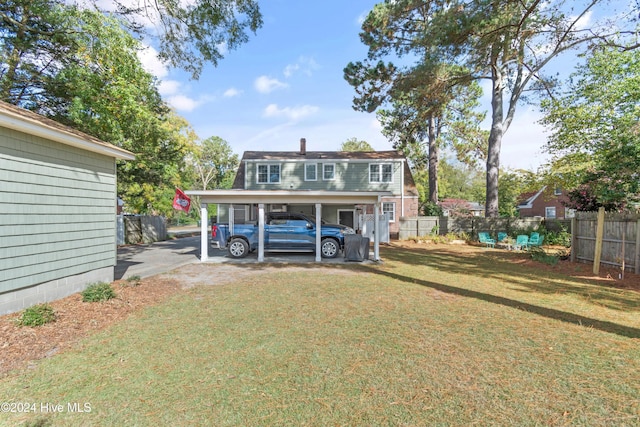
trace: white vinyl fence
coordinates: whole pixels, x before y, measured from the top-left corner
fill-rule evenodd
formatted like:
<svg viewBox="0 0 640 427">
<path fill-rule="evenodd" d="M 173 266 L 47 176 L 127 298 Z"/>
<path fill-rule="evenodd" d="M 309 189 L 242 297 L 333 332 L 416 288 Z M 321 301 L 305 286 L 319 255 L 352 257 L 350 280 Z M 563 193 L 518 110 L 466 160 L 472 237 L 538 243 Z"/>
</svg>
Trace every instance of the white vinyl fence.
<svg viewBox="0 0 640 427">
<path fill-rule="evenodd" d="M 362 236 L 369 238 L 372 243 L 374 239 L 374 214 L 360 214 L 360 224 L 362 224 Z M 389 217 L 387 213 L 378 216 L 378 221 L 379 243 L 387 243 L 390 241 L 389 222 Z"/>
</svg>

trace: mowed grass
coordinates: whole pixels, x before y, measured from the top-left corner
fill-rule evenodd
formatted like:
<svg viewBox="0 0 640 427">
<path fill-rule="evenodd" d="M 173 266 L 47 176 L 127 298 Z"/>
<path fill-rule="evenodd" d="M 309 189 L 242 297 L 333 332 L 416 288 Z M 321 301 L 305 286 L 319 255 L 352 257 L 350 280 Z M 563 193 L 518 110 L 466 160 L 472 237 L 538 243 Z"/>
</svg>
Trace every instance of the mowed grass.
<svg viewBox="0 0 640 427">
<path fill-rule="evenodd" d="M 85 340 L 78 348 L 42 361 L 34 369 L 14 373 L 0 380 L 0 394 L 6 402 L 36 403 L 36 413 L 1 413 L 1 425 L 142 426 L 175 425 L 227 426 L 381 426 L 471 425 L 526 426 L 543 425 L 640 426 L 640 294 L 584 279 L 575 279 L 504 261 L 505 253 L 491 250 L 453 249 L 442 246 L 424 250 L 384 249 L 382 265 L 290 266 L 268 269 L 253 265 L 238 266 L 236 283 L 193 288 L 159 306 L 149 308 L 110 329 Z M 41 404 L 63 404 L 61 413 L 41 411 Z M 213 285 L 220 266 L 209 265 Z M 88 404 L 91 412 L 70 411 Z"/>
</svg>

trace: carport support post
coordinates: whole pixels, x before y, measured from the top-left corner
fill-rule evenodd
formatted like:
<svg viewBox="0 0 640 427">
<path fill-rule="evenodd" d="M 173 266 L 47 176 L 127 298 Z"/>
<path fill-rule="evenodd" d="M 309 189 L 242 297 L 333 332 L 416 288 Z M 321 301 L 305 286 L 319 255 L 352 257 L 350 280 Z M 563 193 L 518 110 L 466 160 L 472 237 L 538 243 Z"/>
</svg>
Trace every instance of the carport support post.
<svg viewBox="0 0 640 427">
<path fill-rule="evenodd" d="M 201 206 L 201 262 L 206 262 L 208 259 L 208 242 L 209 244 L 208 235 L 208 205 L 203 203 Z"/>
<path fill-rule="evenodd" d="M 258 262 L 264 262 L 264 230 L 265 226 L 264 203 L 260 203 L 258 206 Z"/>
<path fill-rule="evenodd" d="M 374 204 L 374 223 L 373 227 L 374 239 L 374 261 L 380 261 L 379 252 L 379 220 L 380 202 Z"/>
<path fill-rule="evenodd" d="M 316 248 L 315 255 L 316 253 L 315 260 L 317 262 L 321 262 L 321 245 L 322 235 L 321 230 L 322 206 L 319 202 L 315 204 L 316 216 L 315 220 L 316 224 Z"/>
</svg>

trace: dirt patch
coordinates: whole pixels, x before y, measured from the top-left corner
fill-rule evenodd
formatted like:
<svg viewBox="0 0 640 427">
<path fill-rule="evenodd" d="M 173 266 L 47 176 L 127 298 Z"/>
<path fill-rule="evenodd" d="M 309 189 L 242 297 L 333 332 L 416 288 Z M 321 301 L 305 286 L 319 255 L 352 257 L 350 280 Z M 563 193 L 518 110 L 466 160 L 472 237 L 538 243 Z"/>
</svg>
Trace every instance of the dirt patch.
<svg viewBox="0 0 640 427">
<path fill-rule="evenodd" d="M 38 327 L 22 327 L 15 325 L 20 313 L 0 316 L 0 377 L 11 370 L 31 366 L 37 360 L 49 357 L 70 347 L 86 336 L 106 328 L 142 308 L 160 303 L 190 287 L 201 285 L 229 285 L 241 279 L 275 271 L 309 271 L 310 266 L 290 265 L 265 265 L 201 264 L 197 263 L 183 267 L 173 272 L 141 280 L 136 287 L 126 281 L 118 281 L 113 284 L 118 298 L 102 303 L 84 303 L 79 293 L 50 303 L 57 315 L 56 322 Z M 549 265 L 532 260 L 527 254 L 463 245 L 431 244 L 403 242 L 390 245 L 415 250 L 434 250 L 450 252 L 457 257 L 473 257 L 481 253 L 498 257 L 503 260 L 544 270 L 549 270 L 575 278 L 601 281 L 607 286 L 640 291 L 640 276 L 625 271 L 625 279 L 619 279 L 620 269 L 603 268 L 598 276 L 593 275 L 591 265 L 561 261 L 554 265 Z M 357 270 L 338 268 L 326 268 L 321 274 L 358 274 Z"/>
<path fill-rule="evenodd" d="M 113 283 L 113 287 L 117 294 L 116 298 L 100 303 L 84 303 L 79 293 L 50 303 L 56 314 L 56 321 L 39 327 L 22 327 L 15 324 L 21 313 L 0 316 L 0 334 L 2 338 L 0 346 L 0 375 L 13 369 L 28 366 L 30 362 L 51 356 L 71 346 L 79 340 L 116 322 L 125 318 L 131 313 L 143 307 L 159 303 L 182 289 L 181 283 L 174 279 L 166 279 L 158 276 L 148 280 L 143 280 L 134 286 L 133 282 L 119 281 Z"/>
</svg>

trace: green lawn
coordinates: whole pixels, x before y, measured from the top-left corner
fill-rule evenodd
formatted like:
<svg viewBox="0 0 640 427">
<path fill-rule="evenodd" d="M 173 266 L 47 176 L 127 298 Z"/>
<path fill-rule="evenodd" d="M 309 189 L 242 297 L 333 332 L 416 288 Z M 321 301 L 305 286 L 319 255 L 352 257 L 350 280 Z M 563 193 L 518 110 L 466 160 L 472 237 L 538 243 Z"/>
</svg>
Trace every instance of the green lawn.
<svg viewBox="0 0 640 427">
<path fill-rule="evenodd" d="M 238 265 L 238 283 L 192 288 L 161 305 L 144 310 L 112 328 L 87 339 L 75 349 L 42 361 L 34 369 L 16 372 L 0 381 L 0 395 L 4 401 L 36 404 L 36 414 L 0 413 L 1 425 L 144 426 L 384 426 L 479 425 L 520 426 L 553 425 L 608 426 L 640 425 L 640 294 L 581 279 L 573 279 L 537 268 L 506 262 L 504 251 L 462 249 L 464 257 L 448 246 L 431 246 L 426 250 L 382 249 L 383 265 L 282 266 L 269 272 L 255 266 Z M 62 413 L 42 413 L 57 404 L 63 405 Z M 208 266 L 215 284 L 217 264 Z M 80 408 L 91 412 L 69 411 Z"/>
</svg>

